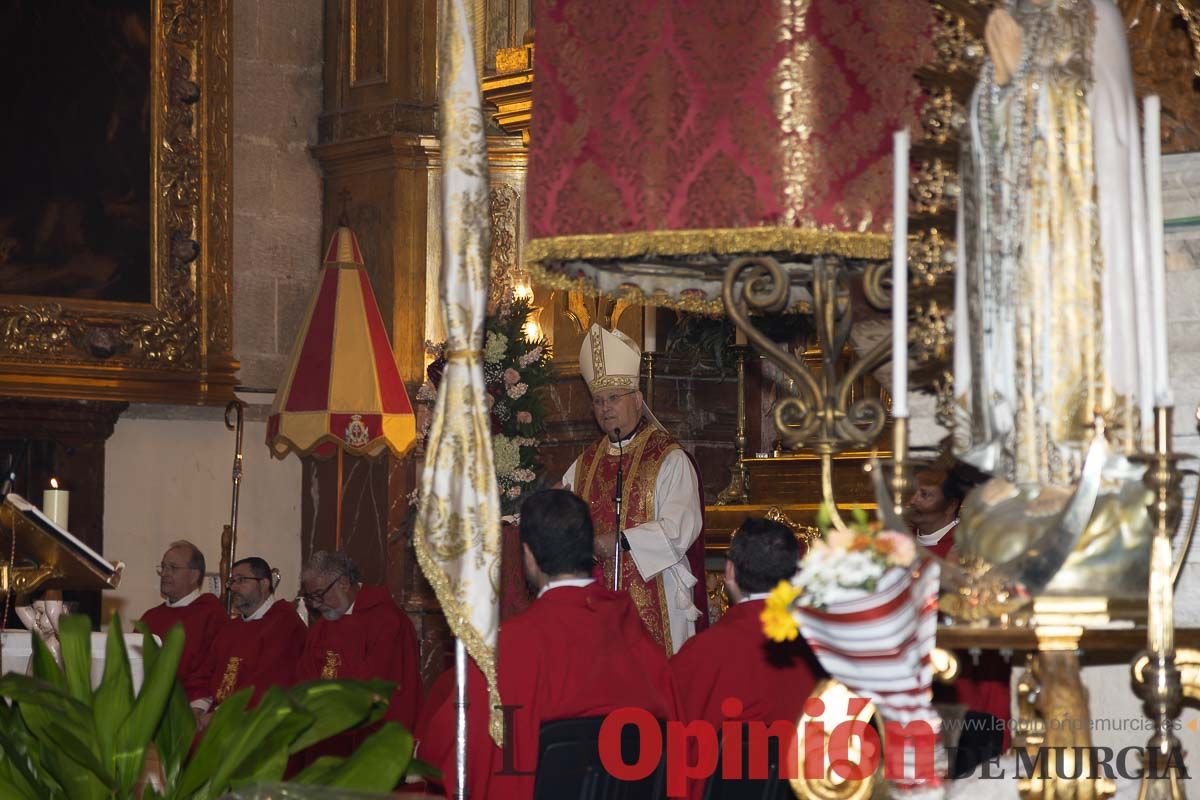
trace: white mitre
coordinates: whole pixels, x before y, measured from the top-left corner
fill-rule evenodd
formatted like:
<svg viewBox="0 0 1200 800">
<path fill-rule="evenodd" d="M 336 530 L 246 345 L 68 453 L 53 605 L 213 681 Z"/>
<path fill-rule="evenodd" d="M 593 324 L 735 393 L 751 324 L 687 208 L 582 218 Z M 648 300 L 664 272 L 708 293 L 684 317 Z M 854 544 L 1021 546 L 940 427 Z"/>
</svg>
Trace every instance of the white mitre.
<svg viewBox="0 0 1200 800">
<path fill-rule="evenodd" d="M 640 349 L 630 337 L 618 330 L 609 331 L 593 323 L 581 347 L 579 358 L 581 374 L 593 396 L 600 391 L 615 389 L 619 391 L 637 390 L 639 386 L 641 359 Z M 650 411 L 643 399 L 642 414 L 654 427 L 664 428 Z"/>
</svg>

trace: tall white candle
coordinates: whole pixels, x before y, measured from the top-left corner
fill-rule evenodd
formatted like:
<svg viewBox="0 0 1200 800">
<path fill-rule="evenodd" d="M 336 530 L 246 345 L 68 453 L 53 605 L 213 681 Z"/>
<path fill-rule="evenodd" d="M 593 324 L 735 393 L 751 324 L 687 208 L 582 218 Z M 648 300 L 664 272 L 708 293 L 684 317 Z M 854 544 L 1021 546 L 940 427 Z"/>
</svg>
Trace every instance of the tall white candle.
<svg viewBox="0 0 1200 800">
<path fill-rule="evenodd" d="M 907 369 L 908 365 L 907 326 L 908 321 L 907 298 L 907 216 L 909 177 L 909 134 L 907 129 L 900 129 L 894 133 L 893 261 L 892 278 L 893 285 L 892 334 L 893 350 L 892 371 L 892 412 L 894 417 L 908 417 L 907 392 Z"/>
<path fill-rule="evenodd" d="M 1147 205 L 1148 243 L 1150 254 L 1150 275 L 1152 299 L 1152 341 L 1154 385 L 1154 405 L 1164 407 L 1174 406 L 1169 377 L 1165 286 L 1164 225 L 1162 205 L 1161 146 L 1161 108 L 1159 96 L 1151 95 L 1144 100 L 1144 121 L 1145 173 Z"/>
<path fill-rule="evenodd" d="M 43 492 L 42 507 L 43 514 L 61 529 L 68 530 L 69 512 L 69 491 L 60 488 L 57 479 L 51 478 L 51 487 Z"/>
<path fill-rule="evenodd" d="M 644 352 L 657 352 L 657 307 L 648 304 L 643 307 L 643 318 L 644 327 L 643 334 L 643 348 Z"/>
</svg>

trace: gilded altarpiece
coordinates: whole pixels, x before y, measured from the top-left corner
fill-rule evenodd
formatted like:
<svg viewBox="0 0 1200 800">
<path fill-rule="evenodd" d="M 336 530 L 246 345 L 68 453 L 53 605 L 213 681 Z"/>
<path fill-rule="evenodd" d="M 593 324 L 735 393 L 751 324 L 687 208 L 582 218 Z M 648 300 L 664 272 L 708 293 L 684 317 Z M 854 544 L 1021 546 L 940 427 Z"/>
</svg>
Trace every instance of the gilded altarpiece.
<svg viewBox="0 0 1200 800">
<path fill-rule="evenodd" d="M 28 397 L 183 403 L 222 403 L 232 398 L 238 364 L 232 355 L 231 202 L 231 6 L 228 0 L 147 0 L 146 15 L 137 14 L 124 29 L 126 49 L 149 53 L 144 125 L 149 129 L 147 152 L 140 154 L 149 164 L 148 218 L 142 222 L 149 235 L 148 263 L 123 265 L 132 270 L 144 270 L 137 300 L 85 298 L 76 292 L 0 294 L 0 394 Z M 57 132 L 70 146 L 71 129 Z M 21 192 L 21 187 L 6 186 L 7 192 Z M 138 164 L 139 154 L 131 153 L 131 163 Z"/>
</svg>

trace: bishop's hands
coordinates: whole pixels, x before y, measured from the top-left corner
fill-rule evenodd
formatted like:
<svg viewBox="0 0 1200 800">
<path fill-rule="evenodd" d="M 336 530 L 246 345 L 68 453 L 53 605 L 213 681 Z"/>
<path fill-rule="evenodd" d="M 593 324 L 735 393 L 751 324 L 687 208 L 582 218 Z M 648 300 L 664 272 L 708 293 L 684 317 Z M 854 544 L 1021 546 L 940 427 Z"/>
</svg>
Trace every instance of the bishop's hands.
<svg viewBox="0 0 1200 800">
<path fill-rule="evenodd" d="M 1022 48 L 1022 32 L 1019 25 L 1007 10 L 1000 8 L 992 11 L 988 18 L 985 29 L 985 41 L 988 52 L 994 66 L 995 80 L 998 86 L 1006 86 L 1011 80 L 1017 69 L 1020 60 Z"/>
</svg>

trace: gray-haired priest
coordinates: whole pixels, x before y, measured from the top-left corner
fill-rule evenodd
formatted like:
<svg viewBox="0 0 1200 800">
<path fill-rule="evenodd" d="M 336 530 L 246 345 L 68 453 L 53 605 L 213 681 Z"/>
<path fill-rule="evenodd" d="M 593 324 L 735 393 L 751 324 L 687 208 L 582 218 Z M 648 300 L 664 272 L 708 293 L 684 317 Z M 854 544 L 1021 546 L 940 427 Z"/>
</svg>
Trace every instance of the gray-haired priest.
<svg viewBox="0 0 1200 800">
<path fill-rule="evenodd" d="M 581 372 L 591 394 L 594 416 L 604 434 L 578 457 L 561 480 L 589 505 L 595 528 L 596 579 L 612 586 L 613 552 L 618 545 L 617 530 L 623 532 L 629 548 L 622 553 L 620 588 L 628 591 L 647 630 L 669 657 L 707 621 L 704 585 L 698 578 L 703 575 L 703 506 L 701 482 L 690 456 L 662 427 L 647 408 L 638 384 L 641 356 L 639 349 L 625 334 L 592 325 L 580 351 Z M 615 504 L 618 464 L 622 475 L 621 519 L 617 521 Z"/>
</svg>

